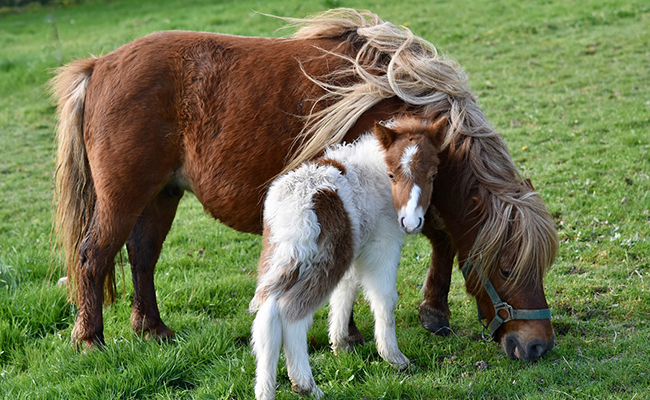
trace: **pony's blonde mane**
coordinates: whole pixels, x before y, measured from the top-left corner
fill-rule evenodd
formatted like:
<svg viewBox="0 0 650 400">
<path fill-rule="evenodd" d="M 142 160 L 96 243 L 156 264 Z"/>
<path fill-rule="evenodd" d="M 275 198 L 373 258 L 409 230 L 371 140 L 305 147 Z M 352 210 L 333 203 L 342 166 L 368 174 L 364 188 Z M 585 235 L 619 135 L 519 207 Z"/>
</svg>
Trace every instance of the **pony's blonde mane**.
<svg viewBox="0 0 650 400">
<path fill-rule="evenodd" d="M 349 35 L 348 39 L 361 47 L 354 58 L 335 52 L 329 53 L 348 61 L 348 67 L 334 71 L 326 77 L 307 77 L 325 90 L 326 94 L 315 103 L 331 105 L 309 115 L 305 128 L 297 140 L 302 142 L 294 156 L 284 170 L 291 170 L 303 162 L 314 157 L 327 145 L 340 142 L 361 115 L 382 100 L 397 96 L 406 103 L 416 106 L 425 106 L 442 102 L 449 96 L 473 99 L 465 72 L 455 61 L 444 59 L 438 55 L 436 48 L 429 42 L 416 36 L 407 28 L 400 28 L 367 11 L 360 11 L 349 9 L 334 9 L 315 16 L 310 19 L 285 19 L 302 27 L 293 35 L 293 39 L 313 39 L 334 38 Z M 450 131 L 455 132 L 462 128 L 458 118 L 451 120 Z M 347 80 L 355 82 L 344 86 L 333 83 Z M 462 110 L 453 110 L 459 114 Z"/>
<path fill-rule="evenodd" d="M 316 102 L 328 105 L 321 110 L 315 110 L 307 117 L 306 126 L 299 138 L 297 150 L 284 171 L 292 169 L 321 152 L 326 146 L 340 141 L 363 113 L 385 99 L 397 96 L 422 118 L 432 120 L 442 114 L 448 115 L 449 125 L 442 149 L 448 151 L 449 157 L 459 160 L 464 167 L 461 179 L 466 196 L 478 192 L 482 228 L 468 257 L 481 266 L 478 271 L 484 278 L 492 273 L 504 247 L 514 252 L 511 283 L 513 287 L 521 285 L 524 280 L 534 284 L 539 283 L 555 257 L 559 245 L 553 221 L 539 195 L 532 189 L 523 184 L 523 179 L 513 162 L 500 135 L 489 123 L 472 95 L 465 71 L 454 61 L 440 57 L 435 47 L 427 41 L 414 35 L 408 28 L 396 26 L 367 11 L 344 9 L 334 9 L 307 19 L 286 19 L 300 27 L 294 35 L 294 39 L 342 38 L 359 49 L 354 57 L 332 51 L 323 51 L 347 61 L 347 67 L 335 71 L 324 77 L 308 77 L 327 93 Z M 352 82 L 345 86 L 335 82 Z"/>
</svg>

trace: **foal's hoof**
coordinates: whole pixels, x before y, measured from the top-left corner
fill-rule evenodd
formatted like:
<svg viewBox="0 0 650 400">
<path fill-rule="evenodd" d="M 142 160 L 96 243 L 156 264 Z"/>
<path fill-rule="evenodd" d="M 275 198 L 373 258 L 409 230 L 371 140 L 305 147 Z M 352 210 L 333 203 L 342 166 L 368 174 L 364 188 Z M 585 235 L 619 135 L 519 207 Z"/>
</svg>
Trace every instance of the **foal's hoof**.
<svg viewBox="0 0 650 400">
<path fill-rule="evenodd" d="M 292 384 L 292 391 L 301 396 L 309 396 L 320 399 L 324 397 L 324 395 L 323 391 L 314 384 L 314 385 L 308 388 L 303 388 L 295 384 Z"/>
<path fill-rule="evenodd" d="M 387 360 L 391 366 L 399 371 L 405 371 L 409 368 L 410 364 L 410 360 L 405 356 L 403 354 L 399 353 L 394 356 L 390 359 L 387 359 Z"/>
<path fill-rule="evenodd" d="M 419 308 L 419 312 L 418 319 L 421 325 L 427 330 L 436 335 L 443 336 L 448 336 L 451 332 L 449 321 L 447 317 L 443 316 L 435 311 L 431 309 L 421 305 Z"/>
</svg>

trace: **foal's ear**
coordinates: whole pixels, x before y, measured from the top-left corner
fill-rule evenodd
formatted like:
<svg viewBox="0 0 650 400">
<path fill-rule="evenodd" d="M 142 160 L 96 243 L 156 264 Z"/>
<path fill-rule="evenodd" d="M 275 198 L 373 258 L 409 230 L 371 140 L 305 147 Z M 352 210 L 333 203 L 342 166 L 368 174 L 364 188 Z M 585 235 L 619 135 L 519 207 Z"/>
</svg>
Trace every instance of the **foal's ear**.
<svg viewBox="0 0 650 400">
<path fill-rule="evenodd" d="M 380 124 L 375 121 L 374 129 L 375 135 L 378 140 L 384 149 L 388 149 L 396 139 L 397 133 L 392 129 Z"/>
<path fill-rule="evenodd" d="M 428 130 L 428 134 L 434 146 L 438 148 L 441 146 L 445 138 L 445 134 L 448 123 L 448 119 L 446 115 L 441 116 L 443 117 L 438 118 Z"/>
</svg>

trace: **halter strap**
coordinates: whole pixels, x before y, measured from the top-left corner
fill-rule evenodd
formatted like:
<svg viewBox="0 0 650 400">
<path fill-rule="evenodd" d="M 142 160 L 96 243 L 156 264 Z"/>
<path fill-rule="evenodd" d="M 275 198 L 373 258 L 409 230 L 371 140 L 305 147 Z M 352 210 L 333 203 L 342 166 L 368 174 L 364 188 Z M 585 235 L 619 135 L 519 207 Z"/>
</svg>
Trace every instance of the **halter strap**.
<svg viewBox="0 0 650 400">
<path fill-rule="evenodd" d="M 486 278 L 483 282 L 483 286 L 491 300 L 495 310 L 495 316 L 487 326 L 483 321 L 486 319 L 481 311 L 477 300 L 478 319 L 483 328 L 482 336 L 484 340 L 489 341 L 493 340 L 498 329 L 504 324 L 510 321 L 517 320 L 532 320 L 551 319 L 551 313 L 550 309 L 515 309 L 506 302 L 502 301 L 490 279 Z M 474 263 L 470 260 L 466 260 L 461 270 L 466 281 L 469 274 L 474 267 Z M 485 335 L 486 328 L 490 331 L 491 336 L 488 340 Z"/>
</svg>

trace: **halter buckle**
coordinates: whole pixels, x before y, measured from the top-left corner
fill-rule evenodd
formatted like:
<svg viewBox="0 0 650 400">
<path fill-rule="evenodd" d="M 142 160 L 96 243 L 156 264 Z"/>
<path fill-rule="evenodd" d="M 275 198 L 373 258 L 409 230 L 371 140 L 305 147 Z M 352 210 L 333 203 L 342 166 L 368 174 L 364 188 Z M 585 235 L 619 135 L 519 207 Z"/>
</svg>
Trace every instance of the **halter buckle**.
<svg viewBox="0 0 650 400">
<path fill-rule="evenodd" d="M 515 319 L 516 319 L 514 315 L 514 308 L 506 302 L 502 302 L 494 305 L 495 311 L 495 319 L 497 316 L 502 320 L 501 324 L 511 321 Z M 506 314 L 506 318 L 502 318 L 504 317 L 499 313 L 504 310 Z"/>
</svg>

